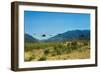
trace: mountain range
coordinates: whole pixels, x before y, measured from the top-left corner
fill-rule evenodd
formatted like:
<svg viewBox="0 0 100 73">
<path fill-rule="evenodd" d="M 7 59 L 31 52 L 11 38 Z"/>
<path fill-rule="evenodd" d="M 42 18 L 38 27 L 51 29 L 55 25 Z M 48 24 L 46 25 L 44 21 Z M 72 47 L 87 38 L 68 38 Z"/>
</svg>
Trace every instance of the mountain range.
<svg viewBox="0 0 100 73">
<path fill-rule="evenodd" d="M 58 41 L 71 40 L 84 39 L 90 39 L 90 30 L 70 30 L 72 31 L 63 32 L 65 33 L 58 34 L 46 40 L 44 40 L 42 41 L 49 42 Z M 25 36 L 25 42 L 38 42 L 39 40 L 35 38 L 28 34 L 25 34 L 24 38 Z"/>
<path fill-rule="evenodd" d="M 25 42 L 38 42 L 38 39 L 37 39 L 26 33 L 25 32 L 24 37 Z"/>
</svg>

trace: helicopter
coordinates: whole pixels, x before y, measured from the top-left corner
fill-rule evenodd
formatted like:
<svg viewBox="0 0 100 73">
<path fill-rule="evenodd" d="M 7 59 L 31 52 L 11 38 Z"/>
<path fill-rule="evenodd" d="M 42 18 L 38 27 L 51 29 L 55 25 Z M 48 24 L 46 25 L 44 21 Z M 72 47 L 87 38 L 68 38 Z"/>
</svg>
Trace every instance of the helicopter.
<svg viewBox="0 0 100 73">
<path fill-rule="evenodd" d="M 54 36 L 50 34 L 43 34 L 39 35 L 35 33 L 33 35 L 44 37 L 50 36 Z"/>
</svg>

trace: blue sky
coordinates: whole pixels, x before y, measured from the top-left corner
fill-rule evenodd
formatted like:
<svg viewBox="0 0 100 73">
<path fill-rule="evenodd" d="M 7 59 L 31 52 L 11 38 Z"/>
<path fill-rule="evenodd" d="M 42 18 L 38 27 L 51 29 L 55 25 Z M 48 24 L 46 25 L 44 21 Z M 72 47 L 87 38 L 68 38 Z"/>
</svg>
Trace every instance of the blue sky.
<svg viewBox="0 0 100 73">
<path fill-rule="evenodd" d="M 56 35 L 62 33 L 66 32 L 70 30 L 78 30 L 76 29 L 80 30 L 83 30 L 88 29 L 89 31 L 90 27 L 90 14 L 82 14 L 76 13 L 78 14 L 74 13 L 69 13 L 53 12 L 45 12 L 29 11 L 24 11 L 24 27 L 25 33 L 27 33 L 38 39 L 43 40 L 43 39 L 47 39 Z M 45 36 L 47 37 L 42 37 L 43 34 L 47 35 Z"/>
</svg>

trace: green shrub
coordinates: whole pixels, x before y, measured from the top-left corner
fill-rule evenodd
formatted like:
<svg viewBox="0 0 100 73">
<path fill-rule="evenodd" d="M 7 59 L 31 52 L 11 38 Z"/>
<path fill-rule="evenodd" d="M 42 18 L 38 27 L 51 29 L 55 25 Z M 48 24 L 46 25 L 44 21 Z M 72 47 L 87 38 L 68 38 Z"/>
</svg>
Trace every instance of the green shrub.
<svg viewBox="0 0 100 73">
<path fill-rule="evenodd" d="M 42 56 L 42 57 L 37 60 L 39 61 L 45 61 L 46 60 L 46 56 Z"/>
<path fill-rule="evenodd" d="M 45 56 L 46 55 L 50 53 L 49 49 L 45 49 L 44 52 Z"/>
</svg>

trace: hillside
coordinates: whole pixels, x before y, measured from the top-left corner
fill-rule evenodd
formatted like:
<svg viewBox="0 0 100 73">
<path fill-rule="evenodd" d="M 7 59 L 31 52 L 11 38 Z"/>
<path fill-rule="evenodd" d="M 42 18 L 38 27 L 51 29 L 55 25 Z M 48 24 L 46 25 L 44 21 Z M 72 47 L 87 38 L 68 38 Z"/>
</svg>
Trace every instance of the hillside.
<svg viewBox="0 0 100 73">
<path fill-rule="evenodd" d="M 37 39 L 26 33 L 24 35 L 25 42 L 38 42 L 38 39 Z"/>
<path fill-rule="evenodd" d="M 90 39 L 90 30 L 71 30 L 73 31 L 68 31 L 64 33 L 58 34 L 56 36 L 52 37 L 45 41 L 58 41 L 69 40 L 82 39 Z"/>
</svg>

